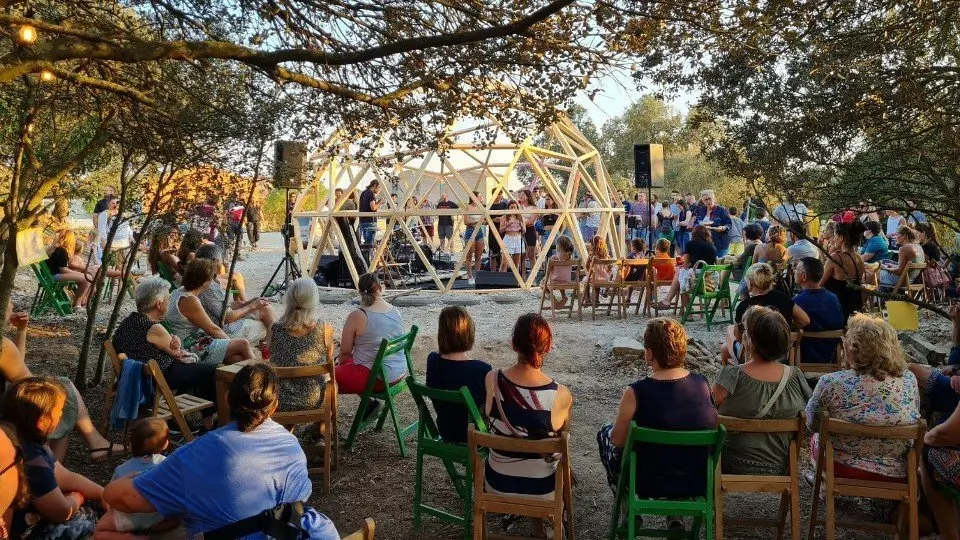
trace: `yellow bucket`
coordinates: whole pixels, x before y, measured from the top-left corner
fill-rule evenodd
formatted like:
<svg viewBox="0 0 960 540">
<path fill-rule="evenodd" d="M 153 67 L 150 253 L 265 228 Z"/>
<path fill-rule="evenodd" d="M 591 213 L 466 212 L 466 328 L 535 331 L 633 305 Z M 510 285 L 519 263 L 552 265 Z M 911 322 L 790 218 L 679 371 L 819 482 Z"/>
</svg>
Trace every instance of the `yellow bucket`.
<svg viewBox="0 0 960 540">
<path fill-rule="evenodd" d="M 917 306 L 912 303 L 901 301 L 886 301 L 886 319 L 893 328 L 899 331 L 917 331 L 919 323 L 919 312 Z"/>
</svg>

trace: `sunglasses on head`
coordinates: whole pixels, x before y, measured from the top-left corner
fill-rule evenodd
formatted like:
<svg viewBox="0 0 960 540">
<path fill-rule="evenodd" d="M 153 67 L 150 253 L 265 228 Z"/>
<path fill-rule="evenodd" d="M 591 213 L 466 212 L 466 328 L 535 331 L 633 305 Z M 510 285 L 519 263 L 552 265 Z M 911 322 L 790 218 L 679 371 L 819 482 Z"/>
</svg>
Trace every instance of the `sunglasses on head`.
<svg viewBox="0 0 960 540">
<path fill-rule="evenodd" d="M 0 476 L 2 476 L 8 471 L 23 462 L 23 457 L 21 448 L 15 446 L 15 454 L 12 462 L 1 470 L 0 471 Z"/>
</svg>

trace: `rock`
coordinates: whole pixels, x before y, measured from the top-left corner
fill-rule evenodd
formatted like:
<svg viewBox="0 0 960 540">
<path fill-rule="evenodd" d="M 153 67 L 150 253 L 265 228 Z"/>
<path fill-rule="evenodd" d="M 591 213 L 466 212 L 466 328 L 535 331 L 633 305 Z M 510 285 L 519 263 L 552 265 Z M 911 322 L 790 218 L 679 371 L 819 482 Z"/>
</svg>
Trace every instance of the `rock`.
<svg viewBox="0 0 960 540">
<path fill-rule="evenodd" d="M 908 347 L 912 348 L 916 353 L 916 357 L 923 358 L 927 364 L 935 366 L 943 364 L 949 354 L 950 350 L 949 346 L 940 345 L 936 345 L 930 342 L 917 333 L 902 333 L 901 340 L 905 349 Z"/>
<path fill-rule="evenodd" d="M 626 337 L 615 337 L 613 343 L 612 354 L 619 360 L 623 360 L 627 358 L 641 358 L 644 354 L 644 347 L 642 343 L 634 339 Z"/>
<path fill-rule="evenodd" d="M 463 306 L 470 306 L 480 304 L 483 300 L 481 296 L 476 294 L 458 293 L 456 294 L 449 294 L 441 297 L 441 302 L 446 305 Z"/>
<path fill-rule="evenodd" d="M 431 305 L 437 301 L 437 297 L 434 295 L 407 295 L 396 297 L 392 302 L 395 306 L 402 307 L 421 307 Z"/>
<path fill-rule="evenodd" d="M 493 301 L 499 304 L 515 304 L 521 302 L 523 298 L 519 295 L 513 294 L 497 294 L 492 296 Z"/>
</svg>

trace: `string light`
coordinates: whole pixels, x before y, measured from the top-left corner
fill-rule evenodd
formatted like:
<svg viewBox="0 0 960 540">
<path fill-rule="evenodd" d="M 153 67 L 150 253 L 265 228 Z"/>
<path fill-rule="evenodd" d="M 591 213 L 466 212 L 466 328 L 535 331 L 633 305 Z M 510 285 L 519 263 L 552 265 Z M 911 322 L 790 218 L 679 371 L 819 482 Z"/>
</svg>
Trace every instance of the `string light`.
<svg viewBox="0 0 960 540">
<path fill-rule="evenodd" d="M 40 75 L 41 81 L 47 82 L 51 81 L 55 79 L 55 77 L 54 73 L 48 70 L 43 70 Z"/>
<path fill-rule="evenodd" d="M 18 32 L 19 41 L 24 44 L 30 45 L 36 42 L 37 36 L 37 32 L 36 28 L 30 25 L 26 24 L 19 27 Z"/>
</svg>

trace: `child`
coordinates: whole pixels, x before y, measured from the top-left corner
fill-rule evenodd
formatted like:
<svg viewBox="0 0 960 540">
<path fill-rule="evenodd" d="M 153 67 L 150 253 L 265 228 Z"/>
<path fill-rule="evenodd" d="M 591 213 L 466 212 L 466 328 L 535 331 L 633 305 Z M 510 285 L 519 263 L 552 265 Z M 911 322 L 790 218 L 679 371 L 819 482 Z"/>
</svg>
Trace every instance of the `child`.
<svg viewBox="0 0 960 540">
<path fill-rule="evenodd" d="M 609 259 L 609 252 L 606 243 L 602 237 L 596 235 L 592 238 L 591 245 L 591 253 L 587 264 L 588 274 L 587 278 L 588 282 L 588 290 L 593 291 L 587 298 L 587 302 L 599 302 L 599 297 L 601 293 L 600 288 L 589 286 L 593 283 L 607 281 L 611 280 L 611 273 L 610 266 L 606 264 L 599 265 L 595 263 L 596 260 Z"/>
<path fill-rule="evenodd" d="M 558 267 L 551 267 L 550 273 L 547 278 L 547 291 L 550 295 L 554 309 L 559 309 L 564 307 L 567 301 L 567 296 L 563 291 L 559 291 L 559 298 L 555 295 L 553 290 L 548 286 L 551 284 L 568 284 L 572 282 L 571 267 L 567 266 L 562 266 Z M 552 257 L 550 261 L 570 261 L 573 255 L 574 247 L 571 239 L 565 236 L 561 236 L 556 240 L 557 250 L 557 254 Z"/>
<path fill-rule="evenodd" d="M 655 245 L 655 255 L 653 264 L 656 274 L 657 281 L 672 281 L 676 270 L 676 261 L 670 254 L 671 246 L 671 242 L 664 238 L 660 238 Z"/>
<path fill-rule="evenodd" d="M 643 239 L 633 239 L 629 244 L 630 250 L 627 259 L 641 259 L 645 257 L 646 251 L 646 245 Z"/>
<path fill-rule="evenodd" d="M 523 234 L 526 228 L 522 215 L 518 213 L 503 216 L 499 231 L 503 234 L 503 242 L 507 252 L 517 267 L 522 277 L 525 273 L 525 269 L 520 267 L 521 262 L 524 251 Z M 500 271 L 503 272 L 507 270 L 508 266 L 506 257 L 504 257 L 501 263 Z M 513 200 L 509 205 L 508 210 L 515 210 L 519 211 L 519 205 Z"/>
<path fill-rule="evenodd" d="M 130 436 L 131 452 L 133 457 L 123 463 L 116 468 L 111 481 L 129 476 L 143 473 L 155 467 L 166 458 L 162 454 L 168 447 L 168 428 L 165 421 L 155 417 L 139 420 L 132 425 Z M 110 509 L 96 525 L 96 537 L 100 539 L 121 538 L 130 538 L 130 535 L 120 534 L 135 531 L 145 531 L 154 527 L 164 519 L 160 513 L 126 513 Z"/>
</svg>

